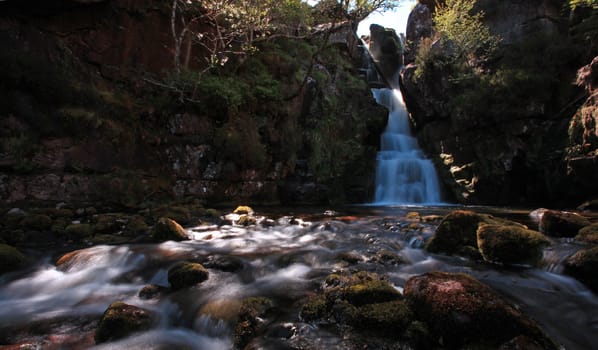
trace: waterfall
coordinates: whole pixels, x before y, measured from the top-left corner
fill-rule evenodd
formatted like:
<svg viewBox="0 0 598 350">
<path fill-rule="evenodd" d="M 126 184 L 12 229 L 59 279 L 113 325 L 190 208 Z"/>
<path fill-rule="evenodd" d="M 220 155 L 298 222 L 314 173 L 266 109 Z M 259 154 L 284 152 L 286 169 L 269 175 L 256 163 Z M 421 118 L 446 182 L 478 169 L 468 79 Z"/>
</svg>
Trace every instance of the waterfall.
<svg viewBox="0 0 598 350">
<path fill-rule="evenodd" d="M 388 123 L 386 129 L 381 137 L 381 149 L 377 155 L 375 204 L 385 205 L 392 204 L 435 204 L 441 201 L 437 175 L 431 160 L 426 158 L 420 148 L 416 139 L 412 136 L 407 111 L 401 93 L 398 89 L 371 89 L 378 104 L 385 106 L 389 111 Z"/>
</svg>

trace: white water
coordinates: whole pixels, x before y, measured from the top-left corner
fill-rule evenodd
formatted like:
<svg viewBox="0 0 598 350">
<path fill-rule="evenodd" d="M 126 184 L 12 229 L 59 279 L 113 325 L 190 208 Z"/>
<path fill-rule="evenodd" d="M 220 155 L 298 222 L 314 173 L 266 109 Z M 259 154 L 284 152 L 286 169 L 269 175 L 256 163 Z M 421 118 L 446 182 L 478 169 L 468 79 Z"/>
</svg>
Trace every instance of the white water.
<svg viewBox="0 0 598 350">
<path fill-rule="evenodd" d="M 389 111 L 387 128 L 381 137 L 381 149 L 377 156 L 375 204 L 385 205 L 394 204 L 408 205 L 413 204 L 437 204 L 441 202 L 438 178 L 434 167 L 430 159 L 426 159 L 415 138 L 411 134 L 410 126 L 406 108 L 400 90 L 382 89 L 371 89 L 378 104 L 385 106 Z"/>
</svg>

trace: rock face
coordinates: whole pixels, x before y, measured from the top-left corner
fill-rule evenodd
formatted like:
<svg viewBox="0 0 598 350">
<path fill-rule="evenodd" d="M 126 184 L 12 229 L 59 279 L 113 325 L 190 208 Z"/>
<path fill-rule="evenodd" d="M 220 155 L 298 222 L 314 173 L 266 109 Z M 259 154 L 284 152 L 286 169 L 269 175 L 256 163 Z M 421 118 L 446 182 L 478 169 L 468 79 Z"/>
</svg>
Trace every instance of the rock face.
<svg viewBox="0 0 598 350">
<path fill-rule="evenodd" d="M 501 50 L 496 59 L 478 64 L 474 70 L 494 74 L 494 82 L 474 81 L 459 75 L 449 62 L 453 49 L 450 44 L 434 35 L 432 25 L 433 5 L 439 1 L 420 1 L 411 14 L 407 30 L 406 68 L 402 76 L 403 93 L 414 124 L 416 135 L 425 152 L 434 160 L 441 179 L 456 201 L 466 203 L 501 203 L 553 201 L 572 203 L 586 199 L 588 194 L 597 192 L 596 183 L 590 180 L 598 171 L 595 156 L 589 154 L 597 148 L 584 140 L 591 140 L 595 118 L 593 113 L 596 97 L 590 99 L 584 112 L 579 112 L 575 120 L 575 144 L 588 146 L 582 157 L 570 154 L 567 158 L 568 125 L 580 93 L 570 83 L 577 68 L 588 62 L 582 57 L 568 54 L 586 45 L 568 38 L 568 17 L 562 11 L 565 2 L 556 0 L 502 1 L 477 0 L 474 10 L 484 12 L 484 23 L 492 33 L 501 37 Z M 424 44 L 433 62 L 423 75 L 416 74 L 415 55 Z M 541 65 L 531 64 L 532 59 L 542 61 Z M 543 86 L 542 93 L 536 86 Z M 551 55 L 554 59 L 544 60 Z M 591 64 L 585 71 L 591 71 Z"/>
<path fill-rule="evenodd" d="M 393 29 L 387 29 L 379 25 L 373 24 L 370 27 L 369 50 L 372 57 L 382 76 L 390 87 L 394 88 L 398 88 L 398 81 L 396 81 L 395 76 L 399 69 L 403 64 L 403 59 L 402 55 L 403 51 L 403 46 L 400 39 Z"/>
<path fill-rule="evenodd" d="M 464 274 L 455 274 L 439 272 L 432 272 L 421 276 L 414 277 L 408 280 L 404 289 L 405 298 L 414 311 L 417 317 L 427 323 L 430 327 L 432 334 L 442 338 L 444 345 L 448 348 L 466 348 L 484 345 L 491 347 L 497 347 L 519 336 L 526 336 L 532 339 L 546 349 L 554 349 L 558 348 L 542 331 L 536 323 L 496 295 L 492 290 L 472 277 Z"/>
<path fill-rule="evenodd" d="M 144 201 L 191 196 L 204 200 L 223 203 L 245 200 L 268 204 L 284 202 L 313 204 L 334 201 L 364 202 L 369 200 L 373 184 L 375 153 L 387 114 L 374 100 L 360 72 L 362 57 L 350 25 L 335 33 L 330 50 L 301 86 L 311 61 L 309 42 L 276 42 L 282 46 L 248 57 L 242 74 L 222 78 L 220 71 L 200 88 L 204 100 L 202 105 L 185 102 L 168 90 L 171 84 L 188 84 L 187 76 L 172 80 L 173 60 L 169 5 L 161 1 L 123 0 L 47 1 L 32 7 L 22 1 L 0 1 L 0 46 L 8 48 L 0 56 L 3 101 L 0 105 L 1 134 L 0 155 L 0 198 L 3 202 L 30 201 L 98 202 L 134 208 Z M 185 68 L 203 70 L 206 61 L 201 49 L 190 44 Z M 245 76 L 251 87 L 241 81 Z"/>
</svg>

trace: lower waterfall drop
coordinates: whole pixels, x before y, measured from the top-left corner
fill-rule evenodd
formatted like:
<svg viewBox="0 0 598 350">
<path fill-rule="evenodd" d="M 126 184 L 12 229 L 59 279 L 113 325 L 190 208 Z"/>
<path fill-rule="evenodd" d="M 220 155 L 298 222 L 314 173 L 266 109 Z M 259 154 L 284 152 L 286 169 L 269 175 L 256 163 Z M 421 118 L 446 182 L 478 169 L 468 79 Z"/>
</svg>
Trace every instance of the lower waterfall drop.
<svg viewBox="0 0 598 350">
<path fill-rule="evenodd" d="M 378 104 L 386 107 L 389 111 L 388 123 L 386 129 L 381 137 L 381 149 L 377 155 L 375 205 L 403 205 L 436 204 L 441 202 L 438 178 L 431 160 L 426 158 L 419 147 L 416 138 L 412 136 L 407 111 L 400 91 L 395 89 L 371 89 Z"/>
</svg>

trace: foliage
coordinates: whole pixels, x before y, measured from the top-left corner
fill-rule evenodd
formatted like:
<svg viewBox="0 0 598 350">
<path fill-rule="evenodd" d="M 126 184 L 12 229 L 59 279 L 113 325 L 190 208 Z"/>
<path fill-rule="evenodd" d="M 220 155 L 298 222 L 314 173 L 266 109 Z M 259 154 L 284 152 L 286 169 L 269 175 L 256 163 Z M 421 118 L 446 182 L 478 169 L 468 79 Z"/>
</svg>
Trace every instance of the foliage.
<svg viewBox="0 0 598 350">
<path fill-rule="evenodd" d="M 434 16 L 434 23 L 436 31 L 444 38 L 450 41 L 456 48 L 456 56 L 458 59 L 463 58 L 468 62 L 472 62 L 487 59 L 496 49 L 500 40 L 495 36 L 491 35 L 488 28 L 483 24 L 482 20 L 484 16 L 484 12 L 474 12 L 475 0 L 446 0 L 444 4 L 440 4 L 436 9 Z"/>
<path fill-rule="evenodd" d="M 598 9 L 598 0 L 569 0 L 569 4 L 572 9 L 573 7 L 573 9 L 577 7 L 582 6 L 590 7 L 594 9 Z"/>
</svg>

